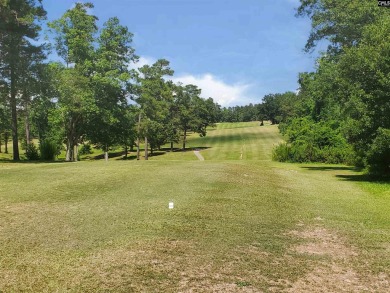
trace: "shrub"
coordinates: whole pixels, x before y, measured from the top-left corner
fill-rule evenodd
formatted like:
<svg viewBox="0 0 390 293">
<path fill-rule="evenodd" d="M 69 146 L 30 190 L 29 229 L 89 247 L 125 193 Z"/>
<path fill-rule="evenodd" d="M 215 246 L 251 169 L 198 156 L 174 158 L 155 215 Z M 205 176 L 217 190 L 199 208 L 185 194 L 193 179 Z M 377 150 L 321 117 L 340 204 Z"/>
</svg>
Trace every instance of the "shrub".
<svg viewBox="0 0 390 293">
<path fill-rule="evenodd" d="M 335 163 L 345 163 L 349 164 L 353 162 L 353 150 L 347 143 L 344 137 L 340 134 L 338 130 L 333 128 L 332 122 L 323 122 L 317 123 L 307 118 L 298 118 L 292 120 L 290 124 L 286 124 L 282 125 L 281 129 L 288 137 L 288 143 L 284 143 L 277 146 L 273 151 L 273 159 L 278 161 L 287 162 L 312 162 Z"/>
<path fill-rule="evenodd" d="M 83 144 L 80 148 L 78 152 L 79 155 L 83 155 L 92 154 L 92 148 L 90 144 Z"/>
<path fill-rule="evenodd" d="M 371 174 L 378 175 L 385 175 L 390 176 L 390 129 L 379 128 L 377 132 L 376 136 L 367 153 L 367 157 L 366 162 L 367 160 L 368 169 Z"/>
<path fill-rule="evenodd" d="M 276 161 L 285 162 L 289 161 L 291 160 L 290 156 L 290 152 L 291 146 L 286 143 L 281 143 L 273 149 L 272 154 L 272 159 Z"/>
<path fill-rule="evenodd" d="M 41 159 L 43 160 L 50 161 L 54 161 L 55 159 L 55 157 L 58 153 L 58 148 L 55 142 L 48 140 L 44 140 L 40 142 L 40 149 Z"/>
<path fill-rule="evenodd" d="M 28 160 L 39 160 L 40 156 L 39 157 L 38 149 L 35 145 L 34 143 L 31 143 L 26 145 L 26 149 L 25 154 Z"/>
</svg>

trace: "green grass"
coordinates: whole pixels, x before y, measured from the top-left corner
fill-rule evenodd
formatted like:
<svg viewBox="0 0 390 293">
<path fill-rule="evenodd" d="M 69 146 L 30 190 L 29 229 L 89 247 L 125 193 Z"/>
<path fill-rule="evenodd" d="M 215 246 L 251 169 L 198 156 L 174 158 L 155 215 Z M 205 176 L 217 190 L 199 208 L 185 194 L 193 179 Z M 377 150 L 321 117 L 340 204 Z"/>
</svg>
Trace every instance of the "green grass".
<svg viewBox="0 0 390 293">
<path fill-rule="evenodd" d="M 313 287 L 301 287 L 308 292 L 322 288 L 335 289 L 327 283 L 338 284 L 330 269 L 322 272 L 323 283 L 317 284 L 307 277 L 314 269 L 337 265 L 342 271 L 353 271 L 368 291 L 385 292 L 386 285 L 377 280 L 377 276 L 388 277 L 390 272 L 390 214 L 388 210 L 390 198 L 390 183 L 367 181 L 364 175 L 347 166 L 310 164 L 304 165 L 276 163 L 270 160 L 272 146 L 281 140 L 276 127 L 269 125 L 261 127 L 256 123 L 220 124 L 203 138 L 193 135 L 189 137 L 188 148 L 200 148 L 206 161 L 199 161 L 192 151 L 167 153 L 163 152 L 149 161 L 123 160 L 114 157 L 107 163 L 101 160 L 72 163 L 0 163 L 0 291 L 9 292 L 21 291 L 34 292 L 46 291 L 95 292 L 103 291 L 126 292 L 243 292 L 298 290 L 301 279 Z M 306 237 L 296 236 L 318 227 L 336 235 L 327 246 L 354 251 L 354 257 L 338 259 L 326 253 L 303 253 L 294 248 L 304 245 L 314 245 Z M 176 204 L 173 210 L 167 209 L 170 199 Z M 338 289 L 357 289 L 343 283 Z"/>
</svg>

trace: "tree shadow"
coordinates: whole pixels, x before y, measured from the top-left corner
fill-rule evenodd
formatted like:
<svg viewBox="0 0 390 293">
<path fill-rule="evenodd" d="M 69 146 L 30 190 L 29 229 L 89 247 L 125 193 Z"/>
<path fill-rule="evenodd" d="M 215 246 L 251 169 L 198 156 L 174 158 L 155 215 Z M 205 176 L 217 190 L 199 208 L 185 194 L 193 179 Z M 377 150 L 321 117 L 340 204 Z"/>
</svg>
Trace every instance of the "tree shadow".
<svg viewBox="0 0 390 293">
<path fill-rule="evenodd" d="M 202 146 L 204 147 L 186 147 L 185 150 L 184 150 L 181 148 L 175 147 L 177 148 L 173 148 L 173 152 L 180 152 L 185 151 L 184 152 L 197 150 L 199 151 L 211 148 L 212 147 L 206 147 Z M 159 150 L 167 152 L 171 152 L 171 149 L 169 148 L 162 148 Z"/>
<path fill-rule="evenodd" d="M 129 160 L 136 160 L 137 158 L 137 156 L 135 155 L 127 155 L 127 157 L 125 157 L 124 154 L 122 158 L 119 158 L 119 157 L 115 160 L 126 160 L 124 161 Z"/>
<path fill-rule="evenodd" d="M 189 150 L 196 151 L 200 151 L 212 148 L 210 147 L 194 147 Z"/>
<path fill-rule="evenodd" d="M 390 177 L 386 176 L 380 176 L 363 173 L 364 169 L 362 168 L 350 166 L 303 166 L 302 169 L 314 171 L 350 171 L 350 174 L 335 174 L 335 177 L 339 179 L 344 181 L 363 182 L 370 182 L 375 183 L 386 184 L 390 183 Z"/>
<path fill-rule="evenodd" d="M 367 182 L 383 184 L 389 184 L 390 182 L 390 177 L 377 176 L 366 174 L 356 174 L 347 175 L 341 174 L 343 175 L 336 175 L 336 177 L 344 181 L 363 182 Z"/>
<path fill-rule="evenodd" d="M 302 168 L 307 170 L 318 171 L 342 171 L 342 170 L 359 172 L 363 170 L 362 169 L 357 167 L 347 166 L 304 166 L 300 168 Z"/>
<path fill-rule="evenodd" d="M 109 154 L 109 158 L 115 158 L 126 155 L 124 151 L 120 151 L 118 152 L 110 152 Z M 105 153 L 89 157 L 85 157 L 85 159 L 87 159 L 100 160 L 105 158 L 105 154 L 103 154 Z"/>
<path fill-rule="evenodd" d="M 54 164 L 63 163 L 69 163 L 62 159 L 57 159 L 53 161 L 35 160 L 24 160 L 22 159 L 18 161 L 15 161 L 11 159 L 0 159 L 0 163 L 11 164 L 48 164 L 52 163 L 50 164 L 56 163 Z"/>
</svg>

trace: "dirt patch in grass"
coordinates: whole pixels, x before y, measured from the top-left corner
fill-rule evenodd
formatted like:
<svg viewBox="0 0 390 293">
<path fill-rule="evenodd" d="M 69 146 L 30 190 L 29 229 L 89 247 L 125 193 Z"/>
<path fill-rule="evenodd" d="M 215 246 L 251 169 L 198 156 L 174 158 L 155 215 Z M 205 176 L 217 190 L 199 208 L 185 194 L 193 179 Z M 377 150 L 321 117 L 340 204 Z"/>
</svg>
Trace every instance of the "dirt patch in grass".
<svg viewBox="0 0 390 293">
<path fill-rule="evenodd" d="M 212 260 L 208 252 L 188 241 L 168 240 L 159 240 L 130 245 L 126 247 L 114 248 L 115 247 L 105 249 L 81 259 L 68 274 L 68 279 L 72 280 L 70 289 L 76 289 L 82 291 L 93 291 L 97 286 L 102 291 L 125 292 L 181 292 L 185 293 L 194 292 L 260 292 L 252 282 L 255 281 L 255 274 L 246 274 L 245 270 L 241 273 L 237 272 L 238 265 L 243 259 L 232 259 L 228 256 L 229 260 L 218 262 Z M 247 253 L 242 251 L 242 255 Z M 258 253 L 258 258 L 262 255 Z"/>
<path fill-rule="evenodd" d="M 292 249 L 295 253 L 321 257 L 320 259 L 313 267 L 312 271 L 295 281 L 286 292 L 390 292 L 390 287 L 389 276 L 384 273 L 380 273 L 376 276 L 370 272 L 364 275 L 360 275 L 353 267 L 353 259 L 359 255 L 357 248 L 349 246 L 345 240 L 336 233 L 319 225 L 300 231 L 292 231 L 291 234 L 302 239 L 304 243 L 294 246 Z"/>
<path fill-rule="evenodd" d="M 354 256 L 357 256 L 357 253 L 354 248 L 346 246 L 340 237 L 334 233 L 332 233 L 326 229 L 322 227 L 317 226 L 312 229 L 299 232 L 298 231 L 294 231 L 291 233 L 308 241 L 293 248 L 298 253 L 323 256 L 327 256 L 331 258 L 338 259 L 347 259 Z"/>
</svg>

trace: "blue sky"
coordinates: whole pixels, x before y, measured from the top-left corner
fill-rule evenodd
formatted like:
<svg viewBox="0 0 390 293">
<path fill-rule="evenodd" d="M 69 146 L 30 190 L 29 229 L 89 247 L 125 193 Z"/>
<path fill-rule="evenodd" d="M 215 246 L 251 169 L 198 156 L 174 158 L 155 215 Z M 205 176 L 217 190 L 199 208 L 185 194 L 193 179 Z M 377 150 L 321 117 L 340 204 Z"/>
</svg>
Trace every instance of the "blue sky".
<svg viewBox="0 0 390 293">
<path fill-rule="evenodd" d="M 310 20 L 295 17 L 295 9 L 299 4 L 299 0 L 110 0 L 90 0 L 96 7 L 90 12 L 99 17 L 99 26 L 110 17 L 116 16 L 134 35 L 133 45 L 140 58 L 139 65 L 149 64 L 160 58 L 165 58 L 171 62 L 171 67 L 175 72 L 173 81 L 197 84 L 202 90 L 202 95 L 206 98 L 210 96 L 223 106 L 244 105 L 250 103 L 259 103 L 265 94 L 297 90 L 298 72 L 313 71 L 315 56 L 302 51 L 310 31 Z M 76 1 L 66 0 L 57 1 L 51 0 L 43 0 L 43 4 L 48 13 L 48 20 L 58 19 Z"/>
</svg>

